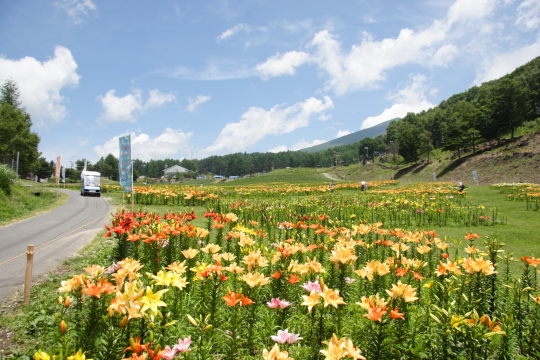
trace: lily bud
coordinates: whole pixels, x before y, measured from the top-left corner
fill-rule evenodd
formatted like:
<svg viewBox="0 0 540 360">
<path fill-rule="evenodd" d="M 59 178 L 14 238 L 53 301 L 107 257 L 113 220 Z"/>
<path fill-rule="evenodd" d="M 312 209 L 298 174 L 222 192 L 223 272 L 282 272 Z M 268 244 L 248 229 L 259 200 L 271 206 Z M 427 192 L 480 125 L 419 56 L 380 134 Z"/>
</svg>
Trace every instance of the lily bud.
<svg viewBox="0 0 540 360">
<path fill-rule="evenodd" d="M 60 332 L 63 334 L 65 334 L 67 330 L 67 326 L 64 320 L 62 320 L 60 324 Z"/>
<path fill-rule="evenodd" d="M 65 308 L 69 308 L 70 304 L 71 304 L 71 300 L 69 296 L 67 296 L 64 303 Z"/>
<path fill-rule="evenodd" d="M 130 338 L 130 340 L 129 341 L 131 350 L 135 351 L 135 350 L 137 347 L 136 343 L 134 339 L 135 338 Z"/>
<path fill-rule="evenodd" d="M 126 316 L 124 316 L 121 321 L 120 323 L 120 327 L 123 328 L 126 326 L 128 319 L 128 317 Z"/>
<path fill-rule="evenodd" d="M 186 315 L 190 323 L 195 326 L 198 327 L 198 324 L 196 320 L 188 314 L 189 315 Z"/>
</svg>

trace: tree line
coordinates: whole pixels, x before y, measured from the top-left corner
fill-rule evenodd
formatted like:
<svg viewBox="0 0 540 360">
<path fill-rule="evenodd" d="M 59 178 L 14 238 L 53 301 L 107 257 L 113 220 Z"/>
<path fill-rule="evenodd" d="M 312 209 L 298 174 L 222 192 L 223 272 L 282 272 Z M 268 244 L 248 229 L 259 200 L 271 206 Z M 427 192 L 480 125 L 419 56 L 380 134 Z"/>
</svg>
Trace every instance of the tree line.
<svg viewBox="0 0 540 360">
<path fill-rule="evenodd" d="M 388 145 L 396 141 L 399 145 L 399 153 L 406 162 L 416 162 L 421 159 L 429 159 L 430 153 L 435 149 L 441 148 L 445 150 L 455 152 L 459 158 L 467 148 L 475 152 L 478 144 L 484 142 L 490 142 L 503 136 L 509 136 L 513 139 L 517 128 L 530 121 L 537 121 L 540 111 L 539 107 L 540 99 L 540 57 L 537 58 L 499 79 L 484 83 L 480 86 L 474 86 L 465 92 L 454 95 L 433 108 L 419 113 L 410 113 L 400 120 L 391 122 L 387 128 L 385 141 Z"/>
</svg>

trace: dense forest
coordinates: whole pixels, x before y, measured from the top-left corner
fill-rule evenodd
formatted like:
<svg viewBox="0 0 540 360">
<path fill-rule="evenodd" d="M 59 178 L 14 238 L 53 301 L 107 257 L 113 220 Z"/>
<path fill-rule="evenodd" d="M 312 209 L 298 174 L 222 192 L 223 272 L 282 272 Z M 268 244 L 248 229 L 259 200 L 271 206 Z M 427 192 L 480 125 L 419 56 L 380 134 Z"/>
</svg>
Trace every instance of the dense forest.
<svg viewBox="0 0 540 360">
<path fill-rule="evenodd" d="M 540 56 L 503 77 L 471 88 L 466 92 L 454 95 L 433 108 L 419 113 L 409 113 L 403 118 L 390 123 L 385 134 L 374 138 L 365 138 L 359 142 L 337 147 L 314 153 L 299 151 L 291 151 L 275 153 L 238 153 L 201 159 L 185 159 L 181 160 L 169 159 L 148 161 L 134 160 L 134 171 L 137 177 L 142 175 L 153 178 L 162 177 L 164 168 L 179 164 L 196 174 L 216 174 L 226 176 L 239 176 L 270 171 L 274 169 L 290 167 L 326 167 L 337 164 L 346 165 L 376 156 L 384 162 L 384 155 L 399 154 L 401 159 L 406 162 L 416 162 L 423 159 L 428 159 L 432 151 L 439 148 L 454 152 L 459 156 L 466 149 L 474 150 L 479 143 L 496 139 L 503 136 L 514 137 L 515 130 L 524 123 L 538 119 L 540 111 Z M 92 168 L 113 179 L 117 178 L 117 159 L 111 155 L 100 159 Z"/>
</svg>

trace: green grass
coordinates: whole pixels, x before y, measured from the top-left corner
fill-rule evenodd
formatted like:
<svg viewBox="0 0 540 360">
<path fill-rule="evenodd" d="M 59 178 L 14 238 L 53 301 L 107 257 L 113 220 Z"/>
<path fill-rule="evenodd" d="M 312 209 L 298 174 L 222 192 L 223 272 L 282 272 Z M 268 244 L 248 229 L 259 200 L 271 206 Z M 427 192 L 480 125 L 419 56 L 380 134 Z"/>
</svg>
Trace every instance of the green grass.
<svg viewBox="0 0 540 360">
<path fill-rule="evenodd" d="M 460 227 L 438 227 L 432 228 L 441 236 L 448 236 L 454 239 L 463 239 L 464 235 L 470 232 L 479 234 L 483 237 L 492 235 L 496 236 L 499 241 L 505 244 L 503 250 L 509 254 L 513 254 L 516 261 L 512 269 L 515 274 L 522 268 L 519 262 L 520 257 L 525 256 L 529 256 L 540 257 L 540 245 L 538 229 L 540 222 L 540 212 L 536 211 L 526 210 L 526 203 L 518 201 L 506 201 L 506 194 L 501 194 L 497 191 L 488 187 L 478 186 L 472 186 L 467 188 L 467 200 L 475 204 L 482 205 L 489 209 L 496 208 L 497 210 L 506 221 L 506 224 L 494 226 Z M 479 247 L 483 244 L 480 239 L 476 239 L 474 244 Z M 464 239 L 463 244 L 468 243 Z"/>
<path fill-rule="evenodd" d="M 34 285 L 31 290 L 30 305 L 23 305 L 20 299 L 3 304 L 1 309 L 0 324 L 0 359 L 11 359 L 30 360 L 29 355 L 38 349 L 46 347 L 57 339 L 57 333 L 50 330 L 54 325 L 54 313 L 57 309 L 58 289 L 60 282 L 70 274 L 81 273 L 85 267 L 95 264 L 107 264 L 111 262 L 110 254 L 113 248 L 113 242 L 103 238 L 103 232 L 81 250 L 80 255 L 67 260 L 59 267 L 45 276 L 38 285 Z M 12 341 L 4 341 L 8 333 Z M 23 294 L 19 294 L 19 299 Z"/>
<path fill-rule="evenodd" d="M 37 183 L 27 182 L 20 182 L 13 185 L 11 196 L 7 196 L 2 192 L 0 192 L 0 226 L 6 225 L 14 221 L 22 220 L 36 215 L 41 212 L 48 211 L 64 203 L 69 198 L 65 194 L 50 188 L 45 188 Z M 35 196 L 36 191 L 40 193 L 40 196 Z"/>
</svg>

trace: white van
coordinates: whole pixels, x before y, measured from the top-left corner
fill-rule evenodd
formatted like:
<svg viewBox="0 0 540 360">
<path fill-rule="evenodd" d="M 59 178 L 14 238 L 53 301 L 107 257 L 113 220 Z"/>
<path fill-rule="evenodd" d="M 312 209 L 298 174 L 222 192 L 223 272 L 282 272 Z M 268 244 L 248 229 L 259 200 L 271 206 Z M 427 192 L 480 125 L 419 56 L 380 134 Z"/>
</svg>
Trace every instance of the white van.
<svg viewBox="0 0 540 360">
<path fill-rule="evenodd" d="M 82 171 L 81 176 L 81 196 L 91 195 L 100 197 L 100 173 L 92 171 Z"/>
</svg>

